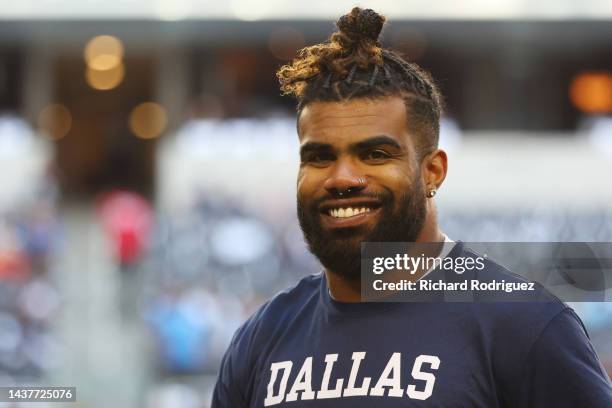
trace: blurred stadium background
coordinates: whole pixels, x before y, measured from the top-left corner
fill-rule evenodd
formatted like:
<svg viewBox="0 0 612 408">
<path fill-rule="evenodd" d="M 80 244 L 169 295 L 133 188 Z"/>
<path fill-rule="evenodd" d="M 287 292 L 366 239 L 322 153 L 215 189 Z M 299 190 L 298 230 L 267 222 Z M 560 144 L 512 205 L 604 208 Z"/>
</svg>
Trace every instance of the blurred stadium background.
<svg viewBox="0 0 612 408">
<path fill-rule="evenodd" d="M 47 0 L 11 2 L 3 0 L 0 9 L 0 342 L 0 385 L 32 384 L 77 386 L 78 407 L 207 407 L 220 358 L 235 328 L 267 297 L 319 268 L 304 246 L 294 211 L 297 156 L 293 101 L 279 96 L 274 72 L 302 46 L 324 40 L 334 29 L 333 21 L 355 4 L 314 0 L 300 4 L 294 2 L 230 0 L 222 3 L 204 0 L 110 1 Z M 493 2 L 361 2 L 390 17 L 383 41 L 429 70 L 440 84 L 448 103 L 441 139 L 450 156 L 450 172 L 438 199 L 443 229 L 450 237 L 467 241 L 612 241 L 612 3 L 601 0 L 532 2 L 508 0 Z M 612 303 L 574 303 L 607 369 L 612 372 Z"/>
</svg>

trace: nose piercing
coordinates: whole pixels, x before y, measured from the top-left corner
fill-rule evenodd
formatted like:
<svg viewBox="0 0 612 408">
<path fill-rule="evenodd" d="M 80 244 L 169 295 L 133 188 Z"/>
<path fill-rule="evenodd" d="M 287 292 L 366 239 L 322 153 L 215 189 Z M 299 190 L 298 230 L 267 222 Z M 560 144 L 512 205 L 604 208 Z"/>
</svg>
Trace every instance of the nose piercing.
<svg viewBox="0 0 612 408">
<path fill-rule="evenodd" d="M 345 191 L 340 191 L 339 189 L 338 194 L 340 196 L 342 196 L 346 191 L 346 194 L 350 194 L 352 191 L 352 187 L 347 187 Z"/>
<path fill-rule="evenodd" d="M 337 194 L 339 195 L 337 196 L 343 196 L 346 192 L 346 194 L 350 194 L 354 191 L 355 187 L 347 187 L 344 191 L 338 190 Z M 365 186 L 367 182 L 365 178 L 366 177 L 358 177 L 357 180 L 356 179 L 358 185 L 360 186 L 359 189 L 364 186 Z"/>
</svg>

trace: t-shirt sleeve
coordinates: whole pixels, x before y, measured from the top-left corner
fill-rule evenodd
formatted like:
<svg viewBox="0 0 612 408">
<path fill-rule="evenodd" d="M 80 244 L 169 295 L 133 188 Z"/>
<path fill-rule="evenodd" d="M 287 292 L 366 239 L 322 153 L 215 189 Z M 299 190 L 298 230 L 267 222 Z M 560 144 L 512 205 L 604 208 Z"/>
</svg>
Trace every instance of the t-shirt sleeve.
<svg viewBox="0 0 612 408">
<path fill-rule="evenodd" d="M 568 308 L 558 314 L 549 322 L 533 345 L 527 356 L 516 401 L 516 407 L 612 407 L 612 387 L 608 376 L 602 366 L 590 342 L 583 324 L 572 309 Z"/>
<path fill-rule="evenodd" d="M 245 392 L 245 373 L 248 371 L 246 366 L 248 359 L 245 354 L 241 354 L 244 343 L 245 327 L 241 327 L 235 334 L 223 358 L 213 393 L 211 408 L 247 408 Z"/>
</svg>

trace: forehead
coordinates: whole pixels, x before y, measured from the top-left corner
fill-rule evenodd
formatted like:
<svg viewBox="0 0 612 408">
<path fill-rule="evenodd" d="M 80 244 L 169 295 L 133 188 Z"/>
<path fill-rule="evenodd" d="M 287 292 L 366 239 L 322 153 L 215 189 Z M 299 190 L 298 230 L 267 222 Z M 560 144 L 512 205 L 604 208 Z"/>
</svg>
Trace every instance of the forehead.
<svg viewBox="0 0 612 408">
<path fill-rule="evenodd" d="M 312 141 L 323 141 L 334 144 L 370 136 L 385 135 L 395 138 L 403 145 L 410 137 L 407 127 L 406 107 L 402 98 L 396 96 L 373 99 L 362 98 L 340 102 L 313 102 L 305 106 L 299 118 L 298 131 L 301 142 Z"/>
</svg>

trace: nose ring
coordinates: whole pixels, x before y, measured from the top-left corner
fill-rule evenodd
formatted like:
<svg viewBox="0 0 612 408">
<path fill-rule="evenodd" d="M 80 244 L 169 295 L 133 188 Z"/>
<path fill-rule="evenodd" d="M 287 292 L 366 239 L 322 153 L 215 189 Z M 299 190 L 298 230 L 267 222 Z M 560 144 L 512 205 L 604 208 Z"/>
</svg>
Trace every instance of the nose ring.
<svg viewBox="0 0 612 408">
<path fill-rule="evenodd" d="M 353 190 L 355 188 L 351 187 L 347 187 L 345 191 L 338 191 L 338 196 L 343 196 L 345 192 L 348 194 L 350 194 Z M 365 186 L 366 184 L 366 179 L 363 177 L 358 177 L 357 180 L 357 184 L 360 186 Z"/>
</svg>

